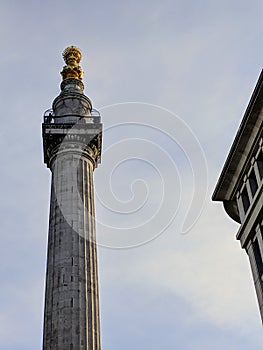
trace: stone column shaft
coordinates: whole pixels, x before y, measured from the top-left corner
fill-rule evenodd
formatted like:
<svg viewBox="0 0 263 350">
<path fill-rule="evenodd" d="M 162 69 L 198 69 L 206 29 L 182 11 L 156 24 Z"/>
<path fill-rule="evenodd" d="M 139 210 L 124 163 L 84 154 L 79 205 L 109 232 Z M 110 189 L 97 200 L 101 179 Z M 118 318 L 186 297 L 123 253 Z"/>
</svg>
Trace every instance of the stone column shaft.
<svg viewBox="0 0 263 350">
<path fill-rule="evenodd" d="M 52 179 L 48 249 L 44 327 L 43 350 L 100 350 L 100 336 L 99 313 L 97 258 L 95 235 L 95 219 L 93 184 L 93 173 L 94 163 L 91 158 L 92 151 L 84 152 L 80 149 L 76 151 L 76 143 L 74 147 L 64 148 L 63 151 L 58 152 L 51 163 Z"/>
</svg>

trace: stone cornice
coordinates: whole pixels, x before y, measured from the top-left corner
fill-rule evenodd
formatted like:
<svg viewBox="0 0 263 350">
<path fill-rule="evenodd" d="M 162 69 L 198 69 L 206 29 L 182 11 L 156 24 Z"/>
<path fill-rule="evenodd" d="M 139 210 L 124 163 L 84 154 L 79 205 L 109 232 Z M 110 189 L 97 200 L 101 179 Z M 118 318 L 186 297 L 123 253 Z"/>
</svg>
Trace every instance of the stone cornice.
<svg viewBox="0 0 263 350">
<path fill-rule="evenodd" d="M 43 140 L 44 156 L 44 161 L 50 169 L 50 164 L 53 158 L 60 152 L 67 150 L 67 152 L 83 153 L 84 157 L 86 153 L 86 155 L 94 164 L 95 168 L 99 162 L 100 164 L 101 153 L 102 131 L 102 124 L 98 123 L 90 124 L 77 124 L 73 125 L 67 124 L 48 124 L 42 123 Z"/>
<path fill-rule="evenodd" d="M 250 161 L 250 157 L 252 153 L 257 139 L 260 137 L 259 132 L 262 128 L 262 118 L 263 96 L 263 70 L 262 70 L 256 86 L 253 93 L 243 118 L 233 143 L 222 171 L 214 192 L 212 198 L 215 201 L 232 200 L 234 191 L 240 178 L 242 175 L 241 171 L 246 167 L 246 163 Z"/>
</svg>

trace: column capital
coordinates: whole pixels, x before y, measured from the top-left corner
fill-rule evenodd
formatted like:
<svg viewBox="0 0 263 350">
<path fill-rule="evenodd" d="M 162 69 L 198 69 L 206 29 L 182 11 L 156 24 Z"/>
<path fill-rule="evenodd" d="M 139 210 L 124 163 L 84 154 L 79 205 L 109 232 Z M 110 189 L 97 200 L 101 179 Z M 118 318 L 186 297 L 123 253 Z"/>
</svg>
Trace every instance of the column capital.
<svg viewBox="0 0 263 350">
<path fill-rule="evenodd" d="M 102 123 L 86 124 L 75 124 L 73 127 L 69 124 L 57 124 L 43 123 L 42 125 L 44 156 L 44 161 L 50 169 L 51 163 L 56 156 L 66 150 L 68 152 L 74 152 L 85 156 L 94 163 L 94 168 L 100 163 L 101 157 L 102 131 Z"/>
</svg>

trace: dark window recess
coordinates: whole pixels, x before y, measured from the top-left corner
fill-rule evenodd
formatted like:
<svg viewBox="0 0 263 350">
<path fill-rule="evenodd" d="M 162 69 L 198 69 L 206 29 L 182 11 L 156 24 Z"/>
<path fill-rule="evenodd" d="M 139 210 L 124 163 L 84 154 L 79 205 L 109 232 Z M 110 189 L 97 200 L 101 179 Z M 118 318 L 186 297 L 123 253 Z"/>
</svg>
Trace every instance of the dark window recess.
<svg viewBox="0 0 263 350">
<path fill-rule="evenodd" d="M 262 150 L 261 150 L 258 157 L 256 161 L 257 163 L 258 168 L 261 180 L 263 177 L 263 154 Z"/>
<path fill-rule="evenodd" d="M 262 256 L 260 250 L 259 244 L 257 239 L 255 239 L 255 241 L 253 243 L 253 250 L 255 259 L 258 272 L 260 276 L 261 277 L 263 273 L 263 265 Z"/>
<path fill-rule="evenodd" d="M 67 283 L 66 278 L 64 273 L 63 275 L 62 282 L 63 286 L 67 286 Z"/>
<path fill-rule="evenodd" d="M 258 188 L 258 185 L 254 169 L 253 168 L 249 176 L 249 182 L 252 194 L 254 196 Z"/>
<path fill-rule="evenodd" d="M 263 242 L 263 222 L 260 226 L 260 230 L 262 239 Z"/>
<path fill-rule="evenodd" d="M 73 298 L 71 298 L 71 307 L 73 307 Z"/>
<path fill-rule="evenodd" d="M 71 342 L 70 346 L 70 350 L 73 350 L 73 344 Z"/>
<path fill-rule="evenodd" d="M 250 205 L 250 203 L 247 190 L 245 186 L 241 194 L 242 201 L 244 209 L 245 214 L 246 213 Z"/>
</svg>

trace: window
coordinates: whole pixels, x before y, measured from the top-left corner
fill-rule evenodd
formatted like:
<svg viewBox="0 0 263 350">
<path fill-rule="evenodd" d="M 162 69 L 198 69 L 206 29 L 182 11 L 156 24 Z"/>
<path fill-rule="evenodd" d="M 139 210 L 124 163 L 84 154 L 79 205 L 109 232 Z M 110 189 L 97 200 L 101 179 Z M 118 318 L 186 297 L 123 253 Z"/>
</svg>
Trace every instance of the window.
<svg viewBox="0 0 263 350">
<path fill-rule="evenodd" d="M 260 229 L 262 241 L 263 241 L 263 222 L 260 226 Z"/>
<path fill-rule="evenodd" d="M 258 272 L 260 276 L 261 277 L 263 273 L 263 263 L 262 258 L 258 241 L 257 237 L 253 243 L 252 243 L 254 255 Z"/>
<path fill-rule="evenodd" d="M 250 203 L 247 190 L 245 186 L 241 194 L 241 195 L 244 211 L 246 213 L 250 205 Z"/>
<path fill-rule="evenodd" d="M 258 168 L 261 180 L 263 177 L 263 155 L 262 150 L 261 150 L 256 161 Z"/>
<path fill-rule="evenodd" d="M 252 195 L 253 196 L 254 196 L 258 188 L 258 185 L 254 169 L 253 168 L 249 176 L 249 183 Z"/>
</svg>

